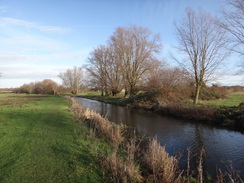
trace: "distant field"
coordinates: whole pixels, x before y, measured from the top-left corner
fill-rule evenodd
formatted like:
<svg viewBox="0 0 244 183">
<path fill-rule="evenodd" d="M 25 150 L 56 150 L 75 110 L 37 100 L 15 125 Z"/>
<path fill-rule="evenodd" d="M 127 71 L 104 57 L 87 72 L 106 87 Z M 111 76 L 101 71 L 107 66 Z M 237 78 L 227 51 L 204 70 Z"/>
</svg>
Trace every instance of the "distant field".
<svg viewBox="0 0 244 183">
<path fill-rule="evenodd" d="M 242 102 L 244 102 L 244 92 L 233 92 L 235 93 L 230 93 L 227 97 L 227 99 L 212 100 L 206 101 L 200 101 L 200 103 L 205 105 L 222 106 L 230 107 L 233 106 L 237 106 Z"/>
<path fill-rule="evenodd" d="M 69 110 L 69 102 L 65 97 L 34 95 L 12 95 L 0 94 L 0 182 L 8 183 L 21 182 L 83 182 L 102 182 L 103 172 L 100 170 L 97 155 L 100 150 L 101 142 L 88 136 L 83 135 L 90 132 L 87 126 L 75 123 L 75 119 Z"/>
</svg>

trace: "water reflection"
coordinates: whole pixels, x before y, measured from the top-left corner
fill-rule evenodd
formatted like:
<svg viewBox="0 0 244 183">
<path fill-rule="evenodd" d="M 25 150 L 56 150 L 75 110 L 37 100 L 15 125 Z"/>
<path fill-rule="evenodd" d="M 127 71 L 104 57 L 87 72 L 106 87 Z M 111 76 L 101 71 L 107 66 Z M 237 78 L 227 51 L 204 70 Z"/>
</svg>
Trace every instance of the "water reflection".
<svg viewBox="0 0 244 183">
<path fill-rule="evenodd" d="M 118 106 L 81 98 L 76 98 L 81 104 L 98 112 L 112 121 L 116 123 L 123 123 L 134 128 L 139 134 L 157 138 L 162 145 L 166 145 L 166 150 L 171 156 L 178 152 L 183 153 L 180 164 L 181 168 L 186 166 L 187 148 L 190 147 L 192 152 L 196 152 L 203 147 L 206 152 L 203 165 L 206 170 L 213 175 L 215 174 L 218 169 L 227 170 L 226 165 L 229 160 L 232 161 L 233 167 L 241 171 L 241 177 L 244 178 L 244 135 L 240 133 L 211 127 L 190 121 L 172 118 L 171 117 L 163 116 L 151 112 L 139 111 Z"/>
</svg>

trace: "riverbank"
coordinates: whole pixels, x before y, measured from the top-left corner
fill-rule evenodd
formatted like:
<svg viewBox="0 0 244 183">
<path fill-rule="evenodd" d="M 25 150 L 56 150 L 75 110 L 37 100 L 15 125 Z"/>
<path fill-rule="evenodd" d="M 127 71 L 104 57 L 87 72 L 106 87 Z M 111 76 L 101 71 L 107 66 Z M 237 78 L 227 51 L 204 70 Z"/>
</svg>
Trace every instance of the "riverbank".
<svg viewBox="0 0 244 183">
<path fill-rule="evenodd" d="M 128 127 L 110 122 L 97 113 L 89 109 L 82 107 L 74 98 L 72 101 L 72 110 L 77 117 L 77 120 L 87 124 L 93 128 L 94 135 L 101 138 L 101 137 L 112 144 L 113 149 L 108 151 L 107 156 L 101 156 L 101 165 L 105 170 L 110 178 L 111 182 L 166 182 L 164 183 L 173 182 L 177 182 L 182 183 L 186 182 L 190 183 L 215 182 L 229 182 L 231 176 L 234 182 L 242 182 L 237 172 L 230 167 L 231 172 L 225 172 L 218 170 L 216 171 L 217 177 L 213 178 L 205 172 L 203 165 L 204 150 L 202 149 L 197 156 L 197 166 L 195 169 L 191 169 L 190 162 L 185 170 L 179 169 L 179 157 L 169 155 L 165 150 L 165 146 L 161 146 L 159 142 L 155 139 L 141 138 L 137 136 L 128 129 Z M 187 161 L 192 158 L 191 151 L 192 150 L 188 149 L 188 157 Z"/>
<path fill-rule="evenodd" d="M 90 136 L 90 128 L 86 125 L 78 124 L 74 116 L 70 111 L 70 100 L 63 97 L 43 95 L 35 95 L 1 94 L 0 97 L 0 182 L 8 183 L 19 182 L 34 182 L 38 183 L 45 182 L 55 183 L 62 182 L 106 182 L 107 178 L 99 165 L 99 160 L 96 154 L 105 154 L 107 148 L 109 144 L 100 139 Z"/>
<path fill-rule="evenodd" d="M 244 105 L 240 102 L 244 101 L 244 93 L 239 92 L 236 94 L 231 94 L 228 99 L 222 100 L 205 101 L 201 101 L 199 105 L 193 105 L 188 102 L 160 104 L 154 98 L 150 93 L 142 93 L 131 98 L 116 97 L 106 96 L 99 96 L 98 94 L 90 93 L 78 96 L 107 103 L 124 106 L 137 109 L 148 110 L 159 113 L 160 114 L 174 116 L 178 118 L 189 119 L 193 121 L 198 121 L 202 123 L 241 132 L 244 133 Z"/>
</svg>

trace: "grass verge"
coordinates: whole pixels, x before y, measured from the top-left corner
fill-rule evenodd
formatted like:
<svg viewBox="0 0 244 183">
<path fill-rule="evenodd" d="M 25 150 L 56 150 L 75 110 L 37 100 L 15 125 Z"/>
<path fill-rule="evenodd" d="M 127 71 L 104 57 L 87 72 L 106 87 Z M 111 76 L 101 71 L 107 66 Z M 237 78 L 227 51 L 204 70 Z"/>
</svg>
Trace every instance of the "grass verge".
<svg viewBox="0 0 244 183">
<path fill-rule="evenodd" d="M 70 101 L 63 97 L 53 96 L 29 95 L 0 95 L 0 182 L 8 183 L 17 182 L 105 182 L 106 179 L 103 175 L 103 170 L 100 169 L 98 156 L 96 155 L 104 152 L 108 145 L 104 140 L 95 138 L 89 135 L 90 128 L 86 125 L 81 125 L 75 122 L 75 117 L 69 112 Z"/>
</svg>

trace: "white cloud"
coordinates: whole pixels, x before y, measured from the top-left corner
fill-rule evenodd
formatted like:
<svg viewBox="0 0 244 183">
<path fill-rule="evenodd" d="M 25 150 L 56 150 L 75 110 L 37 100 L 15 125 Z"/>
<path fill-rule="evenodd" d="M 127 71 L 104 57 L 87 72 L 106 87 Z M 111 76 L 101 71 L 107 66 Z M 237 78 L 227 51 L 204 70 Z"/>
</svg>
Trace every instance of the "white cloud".
<svg viewBox="0 0 244 183">
<path fill-rule="evenodd" d="M 0 25 L 3 26 L 11 26 L 9 25 L 19 26 L 31 29 L 35 29 L 40 31 L 42 32 L 53 33 L 57 33 L 62 34 L 70 32 L 70 29 L 56 26 L 47 26 L 39 24 L 39 23 L 27 21 L 19 19 L 12 18 L 6 17 L 1 17 L 0 20 Z"/>
<path fill-rule="evenodd" d="M 6 66 L 7 66 L 6 64 L 11 63 L 29 62 L 34 62 L 32 61 L 36 62 L 41 61 L 46 58 L 42 55 L 34 55 L 22 54 L 14 52 L 6 52 L 0 51 L 0 57 L 1 63 L 5 63 L 5 65 Z M 1 69 L 2 71 L 2 66 Z"/>
<path fill-rule="evenodd" d="M 25 49 L 29 51 L 29 50 L 33 50 L 35 49 L 39 51 L 41 50 L 50 51 L 61 50 L 65 50 L 69 48 L 69 44 L 62 41 L 57 40 L 42 36 L 37 36 L 29 35 L 21 34 L 23 35 L 14 36 L 16 35 L 11 36 L 11 34 L 9 37 L 0 39 L 0 47 L 8 48 L 9 45 L 9 49 L 18 48 L 21 50 Z"/>
<path fill-rule="evenodd" d="M 67 69 L 65 66 L 51 65 L 43 65 L 37 64 L 39 65 L 29 64 L 10 64 L 12 65 L 2 66 L 0 67 L 3 68 L 4 72 L 2 77 L 5 79 L 12 79 L 16 78 L 21 79 L 33 79 L 50 78 L 57 77 L 58 73 L 63 71 Z"/>
</svg>

